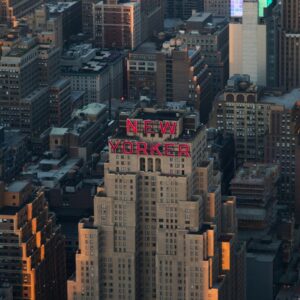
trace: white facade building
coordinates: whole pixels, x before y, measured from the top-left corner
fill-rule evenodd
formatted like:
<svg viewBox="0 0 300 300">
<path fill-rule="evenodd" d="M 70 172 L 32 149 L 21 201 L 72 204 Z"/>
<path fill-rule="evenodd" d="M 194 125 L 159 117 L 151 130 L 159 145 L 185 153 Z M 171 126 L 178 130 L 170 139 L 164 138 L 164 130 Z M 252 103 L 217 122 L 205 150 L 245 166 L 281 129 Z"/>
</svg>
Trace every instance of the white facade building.
<svg viewBox="0 0 300 300">
<path fill-rule="evenodd" d="M 243 17 L 239 23 L 230 23 L 229 28 L 229 59 L 230 77 L 236 74 L 248 74 L 254 83 L 261 86 L 266 86 L 267 66 L 267 34 L 266 25 L 260 23 L 258 12 L 259 13 L 258 2 L 250 2 L 244 1 L 243 6 Z"/>
</svg>

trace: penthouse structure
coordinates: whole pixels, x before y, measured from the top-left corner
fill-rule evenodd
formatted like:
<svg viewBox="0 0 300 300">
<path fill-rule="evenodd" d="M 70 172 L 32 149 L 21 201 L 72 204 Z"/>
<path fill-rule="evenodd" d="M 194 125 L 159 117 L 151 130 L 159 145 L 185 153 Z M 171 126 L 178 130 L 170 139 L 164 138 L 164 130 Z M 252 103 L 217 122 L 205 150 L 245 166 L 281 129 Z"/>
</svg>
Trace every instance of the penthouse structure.
<svg viewBox="0 0 300 300">
<path fill-rule="evenodd" d="M 0 282 L 12 285 L 13 289 L 13 299 L 65 299 L 66 295 L 66 284 L 64 243 L 64 239 L 60 232 L 60 227 L 56 224 L 55 215 L 48 211 L 48 205 L 42 190 L 34 190 L 29 182 L 17 181 L 6 187 L 2 181 L 0 184 L 0 229 L 1 233 L 0 246 Z"/>
<path fill-rule="evenodd" d="M 219 172 L 213 170 L 213 161 L 207 158 L 205 128 L 199 124 L 197 113 L 168 109 L 141 108 L 129 113 L 122 112 L 120 116 L 119 131 L 109 141 L 109 162 L 105 164 L 104 186 L 100 186 L 94 200 L 94 219 L 84 219 L 79 224 L 79 250 L 76 256 L 76 274 L 68 282 L 68 299 L 171 299 L 207 299 L 211 297 L 215 299 L 244 299 L 244 294 L 232 288 L 238 271 L 243 266 L 236 263 L 239 251 L 233 251 L 236 247 L 235 233 L 234 200 L 222 204 Z M 233 218 L 222 224 L 222 207 Z M 239 285 L 243 291 L 244 283 L 239 281 Z"/>
</svg>

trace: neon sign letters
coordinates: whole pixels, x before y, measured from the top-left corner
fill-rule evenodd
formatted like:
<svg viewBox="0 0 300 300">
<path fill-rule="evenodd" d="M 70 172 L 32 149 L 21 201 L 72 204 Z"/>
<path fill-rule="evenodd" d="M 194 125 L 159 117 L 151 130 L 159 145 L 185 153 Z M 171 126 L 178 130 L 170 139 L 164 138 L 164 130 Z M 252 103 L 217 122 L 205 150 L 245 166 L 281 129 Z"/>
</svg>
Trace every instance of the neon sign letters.
<svg viewBox="0 0 300 300">
<path fill-rule="evenodd" d="M 143 120 L 143 129 L 144 133 L 149 134 L 153 134 L 159 131 L 162 135 L 169 134 L 175 134 L 176 132 L 177 123 L 176 122 L 162 121 L 155 121 L 159 123 L 159 129 L 154 130 L 154 122 L 151 120 Z M 138 128 L 138 122 L 137 120 L 133 120 L 127 119 L 126 122 L 126 130 L 127 134 L 133 133 L 137 134 L 139 133 Z"/>
<path fill-rule="evenodd" d="M 174 143 L 170 142 L 164 143 L 165 142 L 151 143 L 128 140 L 109 140 L 109 146 L 112 153 L 119 153 L 129 155 L 142 155 L 167 156 L 190 157 L 190 145 L 183 143 Z M 136 135 L 140 133 L 151 134 L 159 133 L 163 136 L 167 134 L 170 135 L 176 135 L 177 124 L 176 122 L 162 121 L 142 120 L 142 124 L 138 124 L 138 120 L 134 120 L 126 119 L 126 129 L 127 135 Z"/>
</svg>

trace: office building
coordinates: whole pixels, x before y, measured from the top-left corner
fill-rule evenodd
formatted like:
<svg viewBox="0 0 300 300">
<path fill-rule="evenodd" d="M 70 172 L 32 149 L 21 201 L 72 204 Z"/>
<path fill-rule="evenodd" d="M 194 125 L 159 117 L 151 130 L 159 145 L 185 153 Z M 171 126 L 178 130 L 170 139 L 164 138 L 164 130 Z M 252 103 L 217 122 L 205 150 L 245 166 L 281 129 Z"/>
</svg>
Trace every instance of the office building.
<svg viewBox="0 0 300 300">
<path fill-rule="evenodd" d="M 215 16 L 220 16 L 228 18 L 232 15 L 230 15 L 231 11 L 231 4 L 232 6 L 234 2 L 229 0 L 204 0 L 204 11 L 207 12 L 211 13 Z"/>
<path fill-rule="evenodd" d="M 179 41 L 172 39 L 170 41 L 164 43 L 161 51 L 157 55 L 157 103 L 163 103 L 166 101 L 172 102 L 187 101 L 187 103 L 198 111 L 200 111 L 200 119 L 202 123 L 206 123 L 212 106 L 212 94 L 211 75 L 209 74 L 208 67 L 202 55 L 201 50 L 197 48 L 189 49 Z"/>
<path fill-rule="evenodd" d="M 229 133 L 234 135 L 236 154 L 237 167 L 246 161 L 261 162 L 264 160 L 264 145 L 266 134 L 268 133 L 270 108 L 272 104 L 261 101 L 262 91 L 259 87 L 251 82 L 249 76 L 245 75 L 235 75 L 229 79 L 223 95 L 220 96 L 215 102 L 213 111 L 211 117 L 211 125 L 225 133 Z"/>
<path fill-rule="evenodd" d="M 60 50 L 57 46 L 56 48 L 53 43 L 49 44 L 39 44 L 38 53 L 38 69 L 39 75 L 40 85 L 45 86 L 51 85 L 52 84 L 59 79 L 60 75 L 60 67 L 58 63 L 60 59 Z"/>
<path fill-rule="evenodd" d="M 266 102 L 273 103 L 270 112 L 270 124 L 268 133 L 266 137 L 265 148 L 265 162 L 270 163 L 275 163 L 281 165 L 281 181 L 279 187 L 279 202 L 290 204 L 290 207 L 295 207 L 295 199 L 297 198 L 297 194 L 296 190 L 297 182 L 296 168 L 299 163 L 300 158 L 298 153 L 299 143 L 298 144 L 299 135 L 298 131 L 299 127 L 298 121 L 299 115 L 299 104 L 298 100 L 300 96 L 298 89 L 296 89 L 288 93 L 278 97 L 268 96 L 263 97 L 263 101 Z"/>
<path fill-rule="evenodd" d="M 168 102 L 176 102 L 185 101 L 189 106 L 194 108 L 200 112 L 200 119 L 204 124 L 208 119 L 209 113 L 211 109 L 213 96 L 212 97 L 211 76 L 201 52 L 199 48 L 192 48 L 188 49 L 180 40 L 172 39 L 170 41 L 164 42 L 161 49 L 157 50 L 156 45 L 152 43 L 146 43 L 139 47 L 136 52 L 130 54 L 127 63 L 128 96 L 130 100 L 140 99 L 144 96 L 161 104 Z"/>
<path fill-rule="evenodd" d="M 280 87 L 287 91 L 291 90 L 300 86 L 300 77 L 299 73 L 300 67 L 299 54 L 299 50 L 298 46 L 300 42 L 300 17 L 297 11 L 299 4 L 299 0 L 292 0 L 290 1 L 283 1 L 281 8 L 281 24 L 279 44 L 280 57 L 279 66 L 279 75 Z"/>
<path fill-rule="evenodd" d="M 187 19 L 192 16 L 193 11 L 203 11 L 203 0 L 164 0 L 164 4 L 165 16 L 167 18 L 172 18 Z"/>
<path fill-rule="evenodd" d="M 215 168 L 221 171 L 221 187 L 222 195 L 229 195 L 229 188 L 230 182 L 234 175 L 235 171 L 235 140 L 233 134 L 224 133 L 218 130 L 210 127 L 207 131 L 207 140 L 209 152 L 209 156 L 214 158 L 214 164 Z"/>
<path fill-rule="evenodd" d="M 243 4 L 244 0 L 235 0 L 230 2 L 230 15 L 232 18 L 236 18 L 244 16 L 243 15 L 244 9 Z M 272 3 L 276 1 L 270 0 L 258 0 L 258 13 L 259 17 L 264 17 L 265 15 L 265 9 L 271 6 Z"/>
<path fill-rule="evenodd" d="M 158 50 L 155 43 L 147 42 L 139 46 L 137 50 L 129 53 L 126 61 L 127 73 L 127 89 L 128 99 L 132 101 L 139 100 L 143 99 L 145 97 L 151 100 L 156 100 L 157 96 L 157 56 Z"/>
<path fill-rule="evenodd" d="M 48 211 L 48 205 L 46 201 L 42 190 L 34 190 L 29 182 L 19 181 L 15 181 L 6 187 L 2 181 L 0 184 L 0 229 L 1 233 L 0 248 L 0 282 L 12 285 L 13 289 L 13 299 L 34 299 L 38 300 L 47 299 L 51 300 L 56 299 L 62 300 L 66 298 L 66 281 L 65 266 L 64 239 L 60 232 L 60 226 L 56 225 L 55 215 Z"/>
<path fill-rule="evenodd" d="M 142 41 L 142 29 L 141 6 L 141 2 L 123 2 L 116 0 L 111 1 L 101 1 L 95 4 L 93 14 L 94 12 L 94 25 L 93 29 L 95 45 L 100 48 L 127 49 L 131 50 L 135 49 Z"/>
<path fill-rule="evenodd" d="M 15 45 L 2 47 L 2 55 L 0 61 L 0 124 L 6 127 L 10 127 L 14 129 L 19 129 L 23 132 L 30 134 L 32 136 L 36 136 L 46 129 L 48 125 L 49 109 L 47 88 L 39 87 L 39 82 L 38 61 L 39 57 L 38 46 L 35 39 L 26 37 L 16 41 Z"/>
<path fill-rule="evenodd" d="M 83 32 L 87 37 L 92 38 L 93 38 L 94 22 L 94 15 L 93 17 L 94 5 L 98 2 L 100 1 L 96 0 L 81 0 L 82 8 L 82 28 Z"/>
<path fill-rule="evenodd" d="M 236 74 L 246 74 L 250 75 L 252 81 L 256 84 L 262 86 L 266 86 L 267 82 L 267 28 L 266 26 L 259 16 L 258 1 L 243 1 L 243 17 L 233 19 L 229 25 L 229 69 L 230 77 Z"/>
<path fill-rule="evenodd" d="M 0 24 L 8 24 L 14 26 L 16 23 L 17 19 L 26 15 L 32 12 L 36 7 L 40 6 L 43 2 L 43 0 L 33 0 L 15 1 L 1 0 L 0 3 Z"/>
<path fill-rule="evenodd" d="M 229 73 L 229 32 L 227 19 L 220 17 L 219 18 L 213 17 L 211 13 L 194 13 L 186 22 L 186 30 L 180 30 L 176 37 L 179 39 L 189 48 L 199 47 L 204 58 L 204 62 L 208 65 L 208 70 L 211 74 L 212 87 L 214 94 L 223 90 L 228 79 Z"/>
<path fill-rule="evenodd" d="M 208 160 L 205 127 L 199 124 L 199 119 L 196 113 L 179 110 L 169 110 L 149 108 L 140 108 L 132 112 L 120 114 L 119 130 L 109 141 L 109 162 L 105 164 L 104 186 L 100 186 L 94 200 L 94 219 L 83 219 L 79 224 L 79 251 L 76 257 L 76 274 L 68 282 L 68 299 L 173 299 L 245 299 L 242 292 L 229 288 L 235 286 L 244 287 L 244 279 L 236 276 L 244 264 L 235 263 L 234 257 L 243 257 L 243 251 L 239 251 L 235 239 L 235 230 L 234 202 L 229 199 L 222 204 L 220 185 L 220 173 L 213 170 L 213 160 Z M 233 217 L 222 224 L 222 214 L 227 215 Z"/>
<path fill-rule="evenodd" d="M 63 29 L 63 23 L 62 14 L 50 15 L 48 6 L 42 5 L 37 8 L 29 15 L 25 19 L 29 29 L 37 35 L 38 40 L 40 44 L 43 44 L 44 49 L 48 45 L 49 48 L 54 47 L 59 48 L 61 53 L 64 44 Z"/>
<path fill-rule="evenodd" d="M 104 146 L 105 141 L 108 136 L 108 114 L 106 105 L 98 103 L 90 103 L 82 108 L 74 111 L 71 118 L 66 118 L 66 122 L 64 123 L 64 127 L 54 127 L 50 130 L 49 137 L 49 147 L 50 151 L 59 151 L 66 152 L 70 158 L 81 158 L 86 162 L 94 152 Z"/>
<path fill-rule="evenodd" d="M 61 60 L 61 72 L 63 77 L 70 80 L 72 91 L 85 91 L 85 103 L 103 102 L 112 99 L 121 99 L 123 92 L 123 57 L 121 53 L 117 51 L 103 51 L 98 48 L 93 48 L 91 44 L 75 44 L 67 48 L 63 54 Z"/>
<path fill-rule="evenodd" d="M 264 237 L 270 231 L 271 227 L 275 224 L 277 211 L 275 207 L 278 200 L 277 185 L 280 179 L 280 167 L 275 164 L 263 164 L 245 163 L 238 171 L 232 180 L 230 186 L 231 194 L 236 197 L 237 203 L 237 208 L 236 212 L 238 221 L 239 235 L 240 239 L 250 240 L 252 238 Z"/>
<path fill-rule="evenodd" d="M 22 169 L 25 163 L 29 160 L 30 156 L 29 147 L 29 139 L 26 135 L 21 133 L 20 130 L 6 129 L 4 127 L 0 127 L 0 180 L 8 182 L 15 178 Z"/>
<path fill-rule="evenodd" d="M 68 1 L 70 2 L 63 1 L 65 2 L 50 3 L 52 2 L 46 4 L 48 9 L 50 18 L 61 18 L 62 22 L 62 34 L 64 43 L 69 42 L 71 36 L 82 32 L 82 1 Z"/>
<path fill-rule="evenodd" d="M 142 41 L 146 40 L 150 37 L 158 35 L 160 32 L 164 31 L 164 5 L 163 0 L 131 0 L 131 2 L 139 2 L 141 5 L 141 24 L 142 28 L 141 37 Z"/>
<path fill-rule="evenodd" d="M 56 127 L 61 127 L 71 119 L 72 108 L 71 95 L 71 85 L 69 80 L 65 79 L 60 79 L 53 83 L 49 88 L 49 93 L 50 125 Z"/>
</svg>

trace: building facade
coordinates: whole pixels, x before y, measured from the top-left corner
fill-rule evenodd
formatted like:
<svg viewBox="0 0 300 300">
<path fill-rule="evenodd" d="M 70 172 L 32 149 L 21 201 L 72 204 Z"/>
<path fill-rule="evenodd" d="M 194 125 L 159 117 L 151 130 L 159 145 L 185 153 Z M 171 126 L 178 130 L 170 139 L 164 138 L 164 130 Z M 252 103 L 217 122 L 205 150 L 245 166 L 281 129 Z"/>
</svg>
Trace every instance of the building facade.
<svg viewBox="0 0 300 300">
<path fill-rule="evenodd" d="M 142 41 L 142 29 L 141 6 L 141 2 L 120 2 L 116 0 L 111 1 L 99 1 L 94 7 L 94 27 L 93 29 L 95 45 L 100 48 L 130 49 L 131 50 L 135 49 Z"/>
<path fill-rule="evenodd" d="M 234 136 L 236 151 L 236 158 L 237 166 L 241 165 L 244 161 L 263 162 L 264 158 L 264 145 L 266 134 L 268 133 L 270 108 L 272 104 L 260 101 L 262 96 L 261 90 L 256 85 L 251 83 L 249 76 L 245 75 L 236 75 L 229 79 L 223 95 L 215 101 L 213 112 L 211 116 L 212 127 L 214 127 L 226 133 L 233 134 Z"/>
<path fill-rule="evenodd" d="M 294 88 L 299 87 L 300 79 L 299 71 L 300 69 L 299 50 L 298 46 L 300 42 L 300 18 L 297 12 L 300 4 L 298 0 L 284 1 L 281 6 L 281 25 L 279 45 L 280 56 L 279 67 L 279 80 L 280 85 L 284 90 L 288 91 Z"/>
<path fill-rule="evenodd" d="M 15 1 L 1 0 L 0 3 L 0 24 L 4 24 L 15 25 L 15 23 L 17 19 L 26 15 L 33 11 L 36 7 L 40 6 L 43 2 L 43 0 L 35 0 Z"/>
<path fill-rule="evenodd" d="M 228 21 L 224 18 L 213 18 L 212 14 L 208 13 L 196 13 L 186 21 L 186 30 L 180 32 L 177 36 L 187 47 L 192 49 L 198 47 L 199 47 L 204 58 L 204 62 L 208 65 L 208 70 L 211 74 L 212 87 L 215 94 L 223 90 L 228 79 L 229 73 L 229 36 Z"/>
<path fill-rule="evenodd" d="M 35 39 L 27 37 L 16 41 L 15 45 L 2 47 L 2 55 L 0 61 L 0 124 L 6 127 L 10 127 L 14 129 L 18 129 L 33 136 L 38 135 L 47 128 L 49 115 L 49 105 L 48 101 L 47 88 L 39 87 L 39 81 L 38 58 L 39 60 L 38 46 Z"/>
<path fill-rule="evenodd" d="M 109 161 L 105 166 L 105 182 L 103 187 L 99 187 L 94 200 L 94 220 L 84 220 L 78 225 L 82 233 L 80 247 L 86 247 L 77 254 L 76 276 L 68 281 L 68 299 L 189 299 L 244 299 L 244 294 L 232 289 L 238 271 L 243 267 L 234 261 L 235 253 L 243 254 L 237 250 L 235 236 L 234 202 L 221 203 L 220 173 L 213 170 L 213 161 L 207 158 L 205 128 L 200 125 L 196 114 L 182 111 L 158 110 L 152 108 L 137 109 L 133 114 L 121 113 L 119 132 L 109 140 Z M 222 224 L 222 210 L 233 218 Z M 244 288 L 244 280 L 237 285 Z"/>
<path fill-rule="evenodd" d="M 259 17 L 258 1 L 243 1 L 243 17 L 241 18 L 233 19 L 229 26 L 229 69 L 230 77 L 236 74 L 249 74 L 253 82 L 261 86 L 266 86 L 267 70 L 267 29 L 266 24 L 263 23 Z"/>
<path fill-rule="evenodd" d="M 60 299 L 62 300 L 66 298 L 66 279 L 65 266 L 64 239 L 60 231 L 60 227 L 56 224 L 55 215 L 48 211 L 48 205 L 45 199 L 44 194 L 41 190 L 34 190 L 28 182 L 15 181 L 6 188 L 4 182 L 0 182 L 0 224 L 1 236 L 0 243 L 1 247 L 0 254 L 0 282 L 6 282 L 12 285 L 13 289 L 13 299 Z"/>
</svg>

